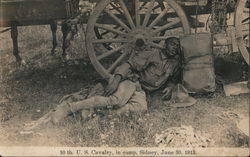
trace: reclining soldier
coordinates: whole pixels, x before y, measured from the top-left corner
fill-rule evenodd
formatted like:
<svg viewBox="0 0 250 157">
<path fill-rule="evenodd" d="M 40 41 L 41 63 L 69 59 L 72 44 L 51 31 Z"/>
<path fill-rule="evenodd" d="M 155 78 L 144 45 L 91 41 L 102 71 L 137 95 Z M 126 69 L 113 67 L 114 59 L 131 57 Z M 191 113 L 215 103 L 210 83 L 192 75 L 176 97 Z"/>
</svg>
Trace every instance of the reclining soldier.
<svg viewBox="0 0 250 157">
<path fill-rule="evenodd" d="M 103 95 L 97 95 L 81 101 L 60 104 L 52 114 L 51 116 L 53 124 L 59 122 L 68 115 L 81 110 L 83 113 L 88 114 L 95 111 L 93 109 L 103 108 L 110 107 L 116 108 L 115 112 L 118 114 L 121 114 L 129 112 L 134 112 L 138 113 L 145 112 L 147 109 L 146 95 L 144 90 L 151 92 L 157 90 L 162 90 L 164 94 L 162 98 L 166 100 L 170 99 L 172 90 L 175 84 L 179 83 L 180 79 L 181 69 L 181 55 L 179 39 L 174 37 L 172 37 L 165 40 L 165 50 L 160 51 L 156 50 L 153 53 L 151 49 L 148 48 L 143 39 L 138 39 L 136 42 L 136 49 L 132 52 L 128 61 L 124 63 L 117 67 L 114 73 L 113 77 L 105 89 Z"/>
<path fill-rule="evenodd" d="M 175 85 L 181 81 L 181 65 L 182 55 L 181 55 L 179 39 L 172 36 L 165 41 L 165 49 L 161 51 L 153 50 L 148 48 L 143 39 L 138 39 L 136 42 L 136 48 L 131 54 L 130 59 L 116 68 L 113 77 L 105 89 L 99 84 L 96 85 L 89 94 L 87 100 L 79 91 L 73 100 L 67 101 L 68 96 L 65 96 L 55 110 L 56 111 L 51 111 L 39 119 L 25 125 L 24 130 L 31 130 L 41 124 L 51 121 L 54 123 L 58 123 L 70 114 L 81 110 L 83 118 L 88 118 L 88 115 L 94 114 L 95 111 L 99 109 L 109 108 L 113 108 L 114 113 L 119 115 L 130 112 L 141 113 L 147 111 L 147 104 L 145 90 L 149 92 L 161 90 L 163 94 L 162 99 L 167 100 L 171 98 L 172 91 Z M 69 97 L 74 96 L 75 95 L 69 95 Z"/>
</svg>

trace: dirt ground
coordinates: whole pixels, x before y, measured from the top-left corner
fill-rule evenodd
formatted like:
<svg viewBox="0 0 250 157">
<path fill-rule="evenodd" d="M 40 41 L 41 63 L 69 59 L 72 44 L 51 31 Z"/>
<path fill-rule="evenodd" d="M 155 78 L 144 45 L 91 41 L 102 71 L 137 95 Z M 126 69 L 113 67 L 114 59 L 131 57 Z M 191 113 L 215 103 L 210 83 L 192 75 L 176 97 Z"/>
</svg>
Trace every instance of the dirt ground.
<svg viewBox="0 0 250 157">
<path fill-rule="evenodd" d="M 58 47 L 56 56 L 50 56 L 51 42 L 51 35 L 49 26 L 36 26 L 34 27 L 25 27 L 19 28 L 19 46 L 21 55 L 27 62 L 27 67 L 18 67 L 15 62 L 12 52 L 12 45 L 9 32 L 0 35 L 0 121 L 0 136 L 1 146 L 109 146 L 155 146 L 155 134 L 160 133 L 164 130 L 171 127 L 178 127 L 182 125 L 192 126 L 195 130 L 207 133 L 215 141 L 209 146 L 214 147 L 249 147 L 248 137 L 238 129 L 235 121 L 230 119 L 226 120 L 218 117 L 224 112 L 231 111 L 243 116 L 249 117 L 249 95 L 232 96 L 228 97 L 225 96 L 222 85 L 218 84 L 215 92 L 207 95 L 195 95 L 197 102 L 194 106 L 187 108 L 171 108 L 168 103 L 163 103 L 160 99 L 160 93 L 153 93 L 148 96 L 149 108 L 148 112 L 142 115 L 126 115 L 119 117 L 108 115 L 98 117 L 83 123 L 77 115 L 68 117 L 62 123 L 55 125 L 49 123 L 40 127 L 29 133 L 22 132 L 23 125 L 39 118 L 57 105 L 58 102 L 64 95 L 79 91 L 82 88 L 91 88 L 100 78 L 100 77 L 89 62 L 84 49 L 84 43 L 79 36 L 75 38 L 69 50 L 69 59 L 67 64 L 63 63 L 60 57 L 61 49 Z M 228 71 L 224 78 L 224 83 L 228 83 L 234 81 L 247 80 L 247 68 L 241 62 L 236 69 Z M 61 46 L 61 32 L 58 32 L 59 46 Z"/>
</svg>

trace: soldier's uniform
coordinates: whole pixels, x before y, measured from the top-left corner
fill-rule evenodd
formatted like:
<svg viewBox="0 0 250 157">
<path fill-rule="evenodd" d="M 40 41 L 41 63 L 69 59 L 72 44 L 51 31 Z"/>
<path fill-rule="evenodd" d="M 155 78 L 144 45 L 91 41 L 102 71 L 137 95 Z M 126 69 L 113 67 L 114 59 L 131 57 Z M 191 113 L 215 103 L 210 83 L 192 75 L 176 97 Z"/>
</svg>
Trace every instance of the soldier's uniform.
<svg viewBox="0 0 250 157">
<path fill-rule="evenodd" d="M 136 43 L 137 47 L 132 52 L 129 59 L 124 63 L 119 66 L 115 69 L 114 76 L 120 75 L 121 79 L 116 91 L 111 95 L 107 97 L 101 95 L 104 94 L 94 95 L 86 99 L 74 102 L 66 103 L 59 105 L 54 113 L 52 113 L 52 122 L 58 122 L 68 115 L 70 113 L 82 110 L 83 112 L 95 108 L 95 109 L 109 107 L 116 109 L 116 113 L 120 114 L 128 112 L 143 112 L 147 110 L 146 94 L 145 94 L 144 90 L 151 91 L 157 90 L 164 89 L 170 85 L 170 82 L 172 85 L 179 83 L 181 76 L 181 63 L 182 57 L 180 49 L 179 40 L 176 38 L 170 38 L 166 40 L 166 49 L 161 51 L 156 50 L 148 48 L 141 39 Z"/>
<path fill-rule="evenodd" d="M 68 106 L 60 107 L 56 111 L 53 116 L 55 121 L 59 120 L 66 115 L 71 112 L 75 112 L 80 110 L 84 110 L 95 107 L 96 108 L 100 108 L 110 106 L 117 108 L 116 113 L 121 114 L 127 112 L 143 112 L 147 110 L 147 106 L 145 90 L 151 91 L 166 87 L 169 82 L 176 84 L 180 79 L 180 59 L 179 54 L 171 58 L 164 55 L 162 51 L 157 51 L 153 52 L 147 49 L 142 50 L 144 51 L 136 51 L 132 52 L 131 56 L 128 61 L 122 64 L 115 69 L 114 75 L 121 75 L 122 79 L 115 93 L 108 97 L 105 97 L 100 95 L 96 95 L 84 100 L 70 103 L 68 103 Z"/>
</svg>

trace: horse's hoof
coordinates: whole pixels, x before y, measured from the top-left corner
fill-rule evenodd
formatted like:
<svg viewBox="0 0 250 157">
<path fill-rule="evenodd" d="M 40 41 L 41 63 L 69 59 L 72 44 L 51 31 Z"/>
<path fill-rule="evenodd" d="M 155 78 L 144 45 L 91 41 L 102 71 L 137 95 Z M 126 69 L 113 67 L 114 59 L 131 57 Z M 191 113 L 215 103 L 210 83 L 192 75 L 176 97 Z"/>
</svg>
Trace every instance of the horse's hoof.
<svg viewBox="0 0 250 157">
<path fill-rule="evenodd" d="M 55 56 L 55 52 L 57 52 L 55 50 L 51 50 L 51 56 Z"/>
<path fill-rule="evenodd" d="M 23 60 L 20 62 L 20 66 L 24 68 L 27 68 L 28 66 L 28 65 L 25 60 Z"/>
<path fill-rule="evenodd" d="M 69 55 L 64 55 L 65 60 L 68 60 L 66 61 L 70 60 L 70 59 Z"/>
<path fill-rule="evenodd" d="M 17 62 L 16 61 L 16 66 L 19 68 L 27 68 L 28 66 L 28 64 L 24 61 L 26 60 L 22 60 Z"/>
<path fill-rule="evenodd" d="M 27 64 L 24 59 L 23 61 L 22 59 L 21 64 L 22 66 L 26 66 Z"/>
<path fill-rule="evenodd" d="M 66 63 L 70 60 L 69 55 L 62 55 L 62 60 L 65 64 Z"/>
<path fill-rule="evenodd" d="M 51 118 L 53 124 L 56 124 L 60 122 L 71 113 L 71 110 L 69 105 L 67 104 L 63 104 L 63 103 L 59 106 L 57 106 L 55 111 L 53 113 L 52 111 Z"/>
</svg>

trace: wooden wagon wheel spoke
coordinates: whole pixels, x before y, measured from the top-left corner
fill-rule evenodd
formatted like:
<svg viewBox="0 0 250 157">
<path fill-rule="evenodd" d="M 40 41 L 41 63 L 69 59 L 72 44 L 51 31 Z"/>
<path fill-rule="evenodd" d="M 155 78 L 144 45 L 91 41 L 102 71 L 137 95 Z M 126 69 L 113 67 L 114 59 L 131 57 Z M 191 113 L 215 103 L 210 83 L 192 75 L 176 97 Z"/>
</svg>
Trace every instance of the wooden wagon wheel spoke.
<svg viewBox="0 0 250 157">
<path fill-rule="evenodd" d="M 123 45 L 121 46 L 120 46 L 116 48 L 104 53 L 96 58 L 98 59 L 96 60 L 100 60 L 113 54 L 120 51 L 125 48 L 127 47 L 127 45 Z"/>
<path fill-rule="evenodd" d="M 145 25 L 147 25 L 151 15 L 151 12 L 154 6 L 155 2 L 155 0 L 151 0 L 149 6 L 148 10 L 147 10 L 142 26 L 145 27 L 147 26 Z"/>
<path fill-rule="evenodd" d="M 94 33 L 95 33 L 97 39 L 106 39 L 108 37 L 112 37 L 114 39 L 120 36 L 124 38 L 123 33 L 125 34 L 124 29 L 117 25 L 109 27 L 107 26 L 109 25 L 101 24 L 99 25 L 105 26 L 105 28 L 108 27 L 108 29 L 108 30 L 106 30 L 102 28 L 98 27 L 95 25 L 94 29 Z M 95 48 L 98 53 L 102 54 L 108 50 L 112 50 L 112 49 L 114 45 L 111 44 L 113 43 L 104 43 L 102 44 L 96 45 Z M 117 32 L 117 33 L 116 33 L 110 31 L 107 31 L 111 29 L 110 28 L 114 30 L 118 30 L 115 32 Z M 118 33 L 117 31 L 123 32 L 122 33 L 122 35 L 118 34 L 116 34 Z M 97 23 L 98 26 L 99 23 Z"/>
<path fill-rule="evenodd" d="M 117 66 L 117 65 L 121 63 L 124 58 L 129 54 L 127 53 L 123 53 L 110 67 L 109 69 L 108 67 L 108 72 L 112 72 Z"/>
<path fill-rule="evenodd" d="M 160 36 L 152 37 L 151 39 L 152 41 L 156 41 L 165 40 L 171 37 L 175 37 L 172 35 L 168 35 L 164 36 Z M 175 36 L 177 35 L 176 33 Z"/>
<path fill-rule="evenodd" d="M 140 1 L 139 0 L 135 0 L 135 12 L 136 16 L 135 14 L 136 18 L 136 25 L 137 27 L 140 26 L 141 21 L 140 14 Z"/>
<path fill-rule="evenodd" d="M 148 44 L 152 47 L 160 49 L 164 49 L 165 48 L 161 45 L 163 44 L 158 44 L 151 42 Z"/>
<path fill-rule="evenodd" d="M 173 21 L 164 25 L 165 26 L 162 26 L 153 31 L 152 34 L 155 34 L 167 29 L 170 27 L 175 25 L 176 24 L 180 23 L 182 21 L 179 19 L 177 19 Z"/>
<path fill-rule="evenodd" d="M 107 30 L 106 31 L 102 33 L 98 32 L 99 35 L 102 36 L 107 34 L 111 32 Z M 117 29 L 121 26 L 114 26 L 116 27 L 111 27 L 116 30 Z M 99 25 L 103 25 L 105 24 L 101 24 Z M 98 23 L 97 24 L 98 26 Z M 95 26 L 96 26 L 96 25 L 95 24 Z M 95 27 L 95 29 L 96 29 L 96 28 Z"/>
<path fill-rule="evenodd" d="M 97 39 L 93 40 L 93 43 L 125 43 L 129 42 L 125 39 Z"/>
<path fill-rule="evenodd" d="M 123 0 L 119 0 L 119 2 L 123 11 L 124 11 L 124 14 L 130 25 L 133 30 L 135 27 L 134 23 L 130 14 Z"/>
<path fill-rule="evenodd" d="M 167 35 L 166 33 L 162 36 L 155 36 L 150 38 L 150 39 L 152 42 L 149 43 L 149 45 L 155 48 L 162 49 L 164 49 L 164 41 L 169 38 L 172 37 L 180 36 L 182 34 Z M 160 43 L 154 43 L 153 41 L 156 41 Z"/>
<path fill-rule="evenodd" d="M 97 38 L 99 39 L 103 39 L 107 37 L 105 36 L 109 36 L 113 34 L 111 33 L 114 33 L 114 37 L 113 35 L 112 38 L 117 38 L 119 35 L 123 37 L 127 34 L 124 31 L 123 33 L 124 29 L 117 25 L 116 25 L 112 27 L 108 26 L 109 25 L 101 24 L 97 23 L 94 28 L 95 33 Z M 97 51 L 101 51 L 105 52 L 105 49 L 109 50 L 113 49 L 111 47 L 111 43 L 105 43 L 97 49 L 99 50 Z"/>
<path fill-rule="evenodd" d="M 167 13 L 167 12 L 172 8 L 168 6 L 168 7 L 163 10 L 156 18 L 157 19 L 153 19 L 155 20 L 147 27 L 150 28 L 151 28 L 155 26 Z"/>
<path fill-rule="evenodd" d="M 122 27 L 127 31 L 130 32 L 131 30 L 127 25 L 123 23 L 120 19 L 107 9 L 105 9 L 105 12 L 112 18 Z"/>
<path fill-rule="evenodd" d="M 122 36 L 126 36 L 126 34 L 125 33 L 120 31 L 116 29 L 114 29 L 109 26 L 103 25 L 105 24 L 97 24 L 99 23 L 95 24 L 95 26 L 103 29 L 107 30 L 108 33 L 108 31 L 111 32 L 118 34 Z M 104 35 L 103 33 L 102 35 Z"/>
</svg>

